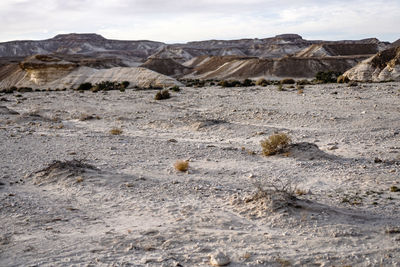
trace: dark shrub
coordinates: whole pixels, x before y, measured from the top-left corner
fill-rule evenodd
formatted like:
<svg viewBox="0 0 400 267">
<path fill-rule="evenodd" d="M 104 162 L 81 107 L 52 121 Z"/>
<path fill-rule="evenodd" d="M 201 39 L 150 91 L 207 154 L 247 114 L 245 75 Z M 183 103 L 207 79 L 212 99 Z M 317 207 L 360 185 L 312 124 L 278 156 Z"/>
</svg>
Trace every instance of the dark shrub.
<svg viewBox="0 0 400 267">
<path fill-rule="evenodd" d="M 161 100 L 168 99 L 170 98 L 170 94 L 168 90 L 164 90 L 157 92 L 157 94 L 155 96 L 155 100 Z"/>
<path fill-rule="evenodd" d="M 128 81 L 123 81 L 121 84 L 124 89 L 125 89 L 129 86 L 130 82 Z"/>
<path fill-rule="evenodd" d="M 242 82 L 242 86 L 247 87 L 255 85 L 254 84 L 252 80 L 250 79 L 246 79 Z"/>
<path fill-rule="evenodd" d="M 76 89 L 79 91 L 90 90 L 92 88 L 92 84 L 89 82 L 85 83 L 80 84 L 78 88 Z"/>
<path fill-rule="evenodd" d="M 311 83 L 311 82 L 305 79 L 301 80 L 299 80 L 295 83 L 298 85 L 310 85 Z"/>
<path fill-rule="evenodd" d="M 256 81 L 256 85 L 266 87 L 264 86 L 268 86 L 270 83 L 270 82 L 263 78 L 260 79 Z"/>
<path fill-rule="evenodd" d="M 179 86 L 176 85 L 172 87 L 168 90 L 170 90 L 175 92 L 179 92 L 181 90 Z"/>
<path fill-rule="evenodd" d="M 27 92 L 31 92 L 34 90 L 32 88 L 28 87 L 21 87 L 17 89 L 17 91 L 23 93 Z"/>
<path fill-rule="evenodd" d="M 337 79 L 337 83 L 348 83 L 350 81 L 348 77 L 346 76 L 340 75 Z"/>
<path fill-rule="evenodd" d="M 340 72 L 330 71 L 325 72 L 321 71 L 316 74 L 316 80 L 321 82 L 324 83 L 336 83 L 338 78 L 341 74 Z"/>
<path fill-rule="evenodd" d="M 290 78 L 286 79 L 284 79 L 280 81 L 280 84 L 295 84 L 295 80 Z"/>
</svg>

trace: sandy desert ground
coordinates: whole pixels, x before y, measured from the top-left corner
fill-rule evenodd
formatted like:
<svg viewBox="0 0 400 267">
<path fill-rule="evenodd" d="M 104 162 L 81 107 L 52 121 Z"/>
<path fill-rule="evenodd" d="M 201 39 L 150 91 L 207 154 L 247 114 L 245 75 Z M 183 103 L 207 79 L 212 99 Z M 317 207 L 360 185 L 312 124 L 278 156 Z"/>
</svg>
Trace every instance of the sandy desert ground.
<svg viewBox="0 0 400 267">
<path fill-rule="evenodd" d="M 184 88 L 179 92 L 172 92 L 172 98 L 161 101 L 154 100 L 155 90 L 134 90 L 92 93 L 71 91 L 26 93 L 21 96 L 1 95 L 0 110 L 0 266 L 209 266 L 211 258 L 220 252 L 228 258 L 231 266 L 400 266 L 400 181 L 400 82 L 351 86 L 335 84 L 306 86 L 302 95 L 294 89 L 279 91 L 276 86 L 239 88 L 208 87 L 204 88 Z M 277 132 L 288 133 L 294 144 L 288 154 L 266 157 L 261 155 L 260 141 Z M 271 190 L 272 204 L 265 198 L 254 198 L 258 184 L 279 188 L 283 185 L 296 186 L 295 199 L 280 199 L 278 193 Z M 189 171 L 177 172 L 173 166 L 178 159 L 189 160 Z M 121 135 L 109 134 L 112 128 L 122 129 Z"/>
</svg>

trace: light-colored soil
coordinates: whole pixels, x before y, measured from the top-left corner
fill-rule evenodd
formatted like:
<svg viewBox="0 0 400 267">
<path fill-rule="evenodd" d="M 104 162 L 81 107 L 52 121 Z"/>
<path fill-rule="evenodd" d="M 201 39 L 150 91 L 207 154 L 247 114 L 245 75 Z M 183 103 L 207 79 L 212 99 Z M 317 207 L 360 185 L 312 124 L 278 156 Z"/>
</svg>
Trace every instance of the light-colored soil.
<svg viewBox="0 0 400 267">
<path fill-rule="evenodd" d="M 0 118 L 0 266 L 209 266 L 211 254 L 227 255 L 231 266 L 286 266 L 293 265 L 316 266 L 398 266 L 400 259 L 400 192 L 390 192 L 393 186 L 400 187 L 400 83 L 364 84 L 357 87 L 333 84 L 329 85 L 307 86 L 301 95 L 294 88 L 279 92 L 277 87 L 221 88 L 185 88 L 180 92 L 172 92 L 171 100 L 153 101 L 156 91 L 114 91 L 106 93 L 50 92 L 27 93 L 20 97 L 4 95 L 9 101 L 1 101 Z M 295 145 L 288 154 L 262 157 L 260 141 L 276 132 L 288 133 Z M 300 195 L 289 200 L 275 196 L 275 211 L 266 199 L 253 197 L 259 183 L 265 186 L 282 187 L 281 183 L 296 186 Z M 179 172 L 173 168 L 176 160 L 189 160 L 189 172 Z M 109 132 L 112 128 L 122 129 L 122 134 L 114 135 Z M 55 160 L 61 161 L 46 169 Z"/>
</svg>

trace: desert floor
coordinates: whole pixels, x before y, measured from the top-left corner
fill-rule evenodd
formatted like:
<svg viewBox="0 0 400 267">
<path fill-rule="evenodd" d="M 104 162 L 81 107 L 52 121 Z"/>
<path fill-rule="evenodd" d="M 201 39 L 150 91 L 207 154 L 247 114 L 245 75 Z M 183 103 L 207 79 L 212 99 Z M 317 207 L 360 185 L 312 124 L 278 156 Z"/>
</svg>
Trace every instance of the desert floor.
<svg viewBox="0 0 400 267">
<path fill-rule="evenodd" d="M 172 99 L 154 101 L 155 90 L 136 90 L 80 93 L 74 91 L 38 92 L 0 96 L 0 266 L 208 266 L 212 255 L 221 252 L 229 258 L 230 266 L 288 266 L 293 265 L 316 266 L 400 266 L 400 192 L 395 192 L 400 185 L 400 83 L 362 84 L 355 87 L 335 84 L 306 86 L 301 95 L 294 89 L 278 90 L 276 86 L 239 88 L 184 88 L 179 92 L 172 92 Z M 261 155 L 260 141 L 277 132 L 287 133 L 294 143 L 288 153 L 267 157 Z M 173 165 L 178 159 L 189 160 L 189 169 L 186 173 L 175 170 Z M 279 193 L 286 185 L 296 198 L 283 197 Z M 259 185 L 269 194 L 256 199 L 255 194 Z M 122 134 L 112 135 L 110 129 L 122 129 Z"/>
</svg>

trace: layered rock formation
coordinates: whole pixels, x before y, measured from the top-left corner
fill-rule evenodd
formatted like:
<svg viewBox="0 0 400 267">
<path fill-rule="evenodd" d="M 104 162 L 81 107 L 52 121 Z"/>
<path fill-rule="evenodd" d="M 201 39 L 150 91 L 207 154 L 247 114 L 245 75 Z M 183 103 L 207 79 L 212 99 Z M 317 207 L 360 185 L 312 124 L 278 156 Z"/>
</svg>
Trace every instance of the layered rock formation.
<svg viewBox="0 0 400 267">
<path fill-rule="evenodd" d="M 154 86 L 161 87 L 180 85 L 180 83 L 172 78 L 158 73 L 145 68 L 135 67 L 116 67 L 104 69 L 98 69 L 67 61 L 53 56 L 45 55 L 38 55 L 29 58 L 17 65 L 11 64 L 0 68 L 0 88 L 7 88 L 12 86 L 38 88 L 76 88 L 82 83 L 89 82 L 93 84 L 104 81 L 114 81 L 119 82 L 128 81 L 131 87 L 135 86 L 144 87 Z"/>
<path fill-rule="evenodd" d="M 400 81 L 400 46 L 396 46 L 398 47 L 393 47 L 378 53 L 375 55 L 363 61 L 354 67 L 344 73 L 344 75 L 351 80 L 362 81 L 372 81 L 376 82 L 393 80 L 396 81 Z"/>
<path fill-rule="evenodd" d="M 317 72 L 334 70 L 339 72 L 343 72 L 360 62 L 364 57 L 354 57 L 350 58 L 340 57 L 311 58 L 287 57 L 276 59 L 265 59 L 244 57 L 228 56 L 226 57 L 198 57 L 187 64 L 195 70 L 193 72 L 185 76 L 185 78 L 198 79 L 242 79 L 251 78 L 255 79 L 260 78 L 272 79 L 289 78 L 314 78 Z"/>
<path fill-rule="evenodd" d="M 59 79 L 81 67 L 86 67 L 99 70 L 120 67 L 142 67 L 166 75 L 177 78 L 209 78 L 222 79 L 233 78 L 238 79 L 262 77 L 276 79 L 285 77 L 302 78 L 313 78 L 318 71 L 332 71 L 343 72 L 351 68 L 364 59 L 391 46 L 390 43 L 382 42 L 374 38 L 361 40 L 327 41 L 309 41 L 296 34 L 284 34 L 269 38 L 257 39 L 221 40 L 214 40 L 191 42 L 183 44 L 168 44 L 150 41 L 128 41 L 110 40 L 96 34 L 63 34 L 47 40 L 37 41 L 17 41 L 0 43 L 0 86 L 13 86 L 16 82 L 25 84 L 27 80 L 39 86 L 46 84 L 50 81 Z M 33 57 L 23 60 L 27 56 L 31 56 L 38 53 L 42 55 L 40 59 Z M 49 55 L 47 62 L 43 55 Z"/>
</svg>

